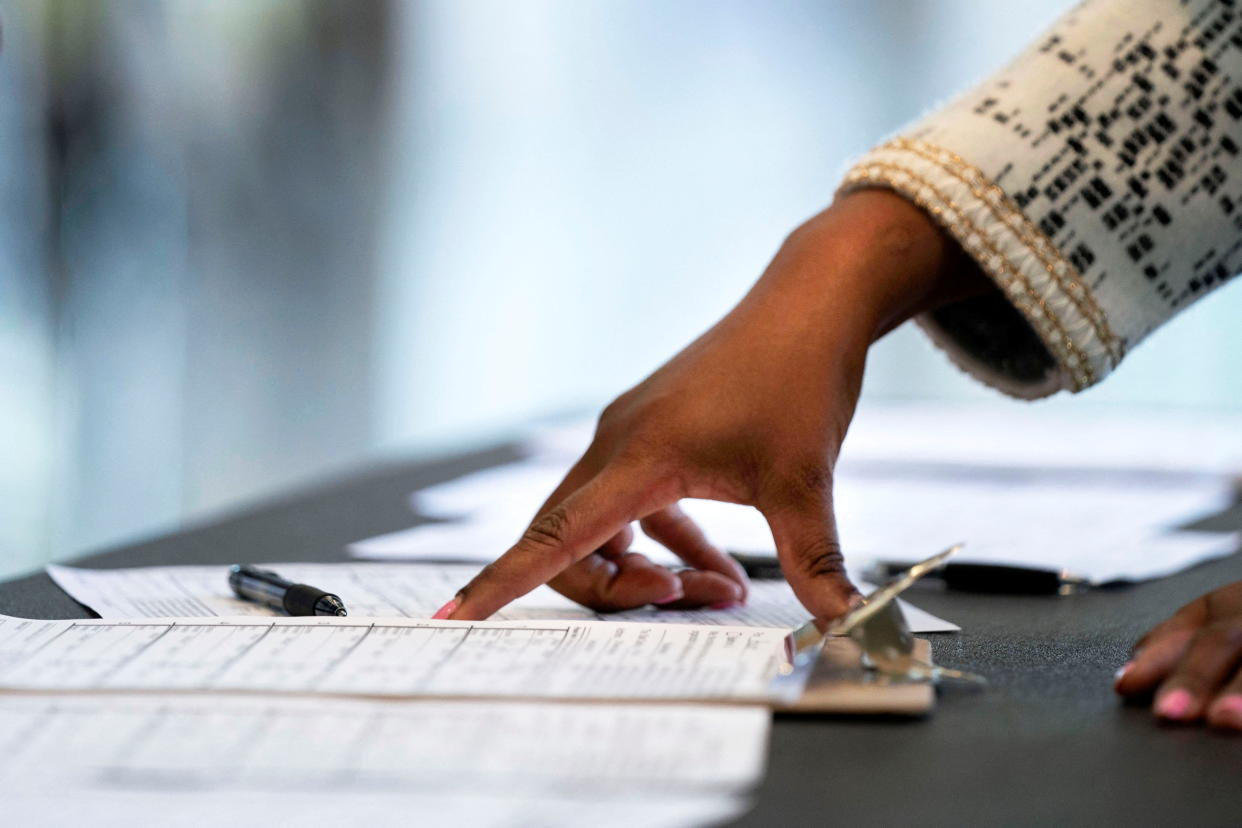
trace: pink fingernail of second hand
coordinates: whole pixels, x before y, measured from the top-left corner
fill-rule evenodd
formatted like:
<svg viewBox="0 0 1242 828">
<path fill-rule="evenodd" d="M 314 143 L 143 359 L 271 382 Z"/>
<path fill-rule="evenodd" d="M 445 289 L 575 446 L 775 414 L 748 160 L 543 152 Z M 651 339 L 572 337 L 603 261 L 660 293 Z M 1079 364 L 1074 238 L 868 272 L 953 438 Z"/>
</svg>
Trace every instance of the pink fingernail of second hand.
<svg viewBox="0 0 1242 828">
<path fill-rule="evenodd" d="M 1183 719 L 1188 712 L 1192 702 L 1192 698 L 1188 691 L 1181 689 L 1177 689 L 1169 692 L 1160 698 L 1156 705 L 1156 714 L 1164 718 L 1171 719 Z"/>
<path fill-rule="evenodd" d="M 432 620 L 445 620 L 456 610 L 459 604 L 459 599 L 455 596 L 432 615 Z"/>
</svg>

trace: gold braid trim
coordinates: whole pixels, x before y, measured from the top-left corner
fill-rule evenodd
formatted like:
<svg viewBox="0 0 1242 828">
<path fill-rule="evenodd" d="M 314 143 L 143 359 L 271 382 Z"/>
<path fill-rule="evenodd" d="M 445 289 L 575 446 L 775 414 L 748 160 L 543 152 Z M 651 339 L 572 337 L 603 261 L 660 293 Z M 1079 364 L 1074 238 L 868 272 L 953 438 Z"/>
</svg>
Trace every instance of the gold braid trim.
<svg viewBox="0 0 1242 828">
<path fill-rule="evenodd" d="M 881 184 L 906 196 L 928 212 L 960 242 L 964 248 L 1005 292 L 1031 323 L 1045 343 L 1070 374 L 1075 392 L 1095 383 L 1096 378 L 1089 361 L 1068 333 L 1055 313 L 1051 312 L 1045 301 L 1021 272 L 1013 266 L 988 237 L 963 211 L 953 199 L 929 180 L 910 170 L 892 163 L 865 161 L 846 174 L 842 188 Z"/>
<path fill-rule="evenodd" d="M 1105 348 L 1113 368 L 1119 363 L 1124 355 L 1124 347 L 1109 325 L 1105 314 L 1077 271 L 1051 242 L 1008 197 L 1005 192 L 981 171 L 950 150 L 928 142 L 899 138 L 881 146 L 879 150 L 893 149 L 909 151 L 938 166 L 970 188 L 973 195 L 986 205 L 995 218 L 1006 225 L 1036 257 L 1053 280 L 1073 303 L 1088 322 Z"/>
</svg>

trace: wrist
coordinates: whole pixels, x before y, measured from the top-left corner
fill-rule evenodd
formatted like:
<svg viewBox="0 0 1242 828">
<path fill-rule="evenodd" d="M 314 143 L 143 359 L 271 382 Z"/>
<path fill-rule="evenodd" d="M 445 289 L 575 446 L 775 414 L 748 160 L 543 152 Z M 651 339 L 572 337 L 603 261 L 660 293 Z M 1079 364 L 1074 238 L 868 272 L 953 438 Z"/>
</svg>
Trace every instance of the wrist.
<svg viewBox="0 0 1242 828">
<path fill-rule="evenodd" d="M 884 190 L 861 190 L 842 197 L 791 234 L 756 287 L 755 292 L 772 300 L 783 296 L 804 315 L 809 325 L 830 335 L 838 346 L 843 338 L 864 348 L 910 317 L 953 300 L 994 289 L 990 282 L 925 212 L 897 194 Z"/>
</svg>

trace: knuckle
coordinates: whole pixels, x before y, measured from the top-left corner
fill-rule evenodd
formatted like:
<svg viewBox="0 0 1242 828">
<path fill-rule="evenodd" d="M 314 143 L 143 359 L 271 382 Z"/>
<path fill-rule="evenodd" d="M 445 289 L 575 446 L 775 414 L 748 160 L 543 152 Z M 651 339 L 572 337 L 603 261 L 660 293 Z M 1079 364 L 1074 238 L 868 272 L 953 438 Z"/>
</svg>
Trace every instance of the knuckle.
<svg viewBox="0 0 1242 828">
<path fill-rule="evenodd" d="M 825 459 L 817 457 L 789 464 L 779 478 L 779 488 L 784 501 L 795 504 L 812 503 L 821 503 L 830 497 L 832 486 L 832 471 Z"/>
<path fill-rule="evenodd" d="M 670 527 L 666 516 L 658 512 L 639 519 L 639 525 L 645 533 L 654 533 L 658 534 L 669 529 Z"/>
<path fill-rule="evenodd" d="M 840 544 L 828 537 L 820 537 L 795 547 L 795 556 L 799 564 L 808 575 L 816 578 L 843 577 L 845 573 L 845 563 Z"/>
<path fill-rule="evenodd" d="M 524 534 L 523 541 L 526 546 L 536 551 L 551 555 L 563 555 L 568 558 L 568 553 L 565 549 L 565 542 L 568 536 L 570 521 L 567 511 L 563 506 L 557 506 L 539 517 L 531 524 Z"/>
<path fill-rule="evenodd" d="M 622 404 L 621 398 L 614 400 L 604 407 L 596 420 L 595 431 L 596 437 L 607 434 L 614 428 L 616 423 L 620 416 L 620 412 Z"/>
<path fill-rule="evenodd" d="M 674 508 L 665 508 L 642 517 L 639 522 L 641 527 L 645 530 L 658 531 L 674 531 L 685 526 L 689 519 L 684 514 Z"/>
<path fill-rule="evenodd" d="M 631 406 L 634 391 L 630 390 L 620 395 L 605 406 L 596 421 L 596 435 L 605 434 L 618 427 L 625 418 L 627 413 Z"/>
<path fill-rule="evenodd" d="M 820 458 L 797 465 L 793 480 L 794 485 L 806 493 L 822 496 L 830 492 L 832 483 L 832 473 L 827 463 Z"/>
</svg>

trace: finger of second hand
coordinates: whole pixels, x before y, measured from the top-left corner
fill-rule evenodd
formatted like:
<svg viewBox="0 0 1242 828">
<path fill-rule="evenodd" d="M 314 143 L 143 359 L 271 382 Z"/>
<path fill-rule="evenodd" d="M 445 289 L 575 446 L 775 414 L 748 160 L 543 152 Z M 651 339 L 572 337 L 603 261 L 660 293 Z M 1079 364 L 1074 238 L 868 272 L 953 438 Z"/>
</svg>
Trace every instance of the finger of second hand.
<svg viewBox="0 0 1242 828">
<path fill-rule="evenodd" d="M 1158 633 L 1145 638 L 1141 650 L 1137 652 L 1131 662 L 1124 665 L 1115 683 L 1115 690 L 1123 696 L 1141 696 L 1151 692 L 1166 678 L 1186 651 L 1196 629 L 1188 626 L 1171 626 Z"/>
<path fill-rule="evenodd" d="M 1208 701 L 1233 674 L 1242 655 L 1242 625 L 1215 625 L 1198 630 L 1185 653 L 1159 689 L 1153 707 L 1156 714 L 1163 718 L 1176 721 L 1193 721 L 1203 716 Z"/>
<path fill-rule="evenodd" d="M 1242 664 L 1238 664 L 1233 676 L 1208 707 L 1206 715 L 1209 724 L 1217 728 L 1242 731 Z"/>
</svg>

